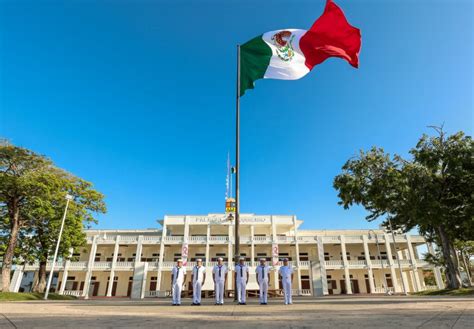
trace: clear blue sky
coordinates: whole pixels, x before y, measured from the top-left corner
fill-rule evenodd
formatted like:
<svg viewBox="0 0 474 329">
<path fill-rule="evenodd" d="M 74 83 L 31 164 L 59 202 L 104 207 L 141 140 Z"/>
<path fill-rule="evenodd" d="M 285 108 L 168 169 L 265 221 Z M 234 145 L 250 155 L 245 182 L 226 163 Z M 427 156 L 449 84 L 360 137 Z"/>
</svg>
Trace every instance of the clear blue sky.
<svg viewBox="0 0 474 329">
<path fill-rule="evenodd" d="M 309 28 L 322 12 L 325 1 L 70 1 L 4 1 L 0 1 L 0 135 L 15 143 L 51 157 L 59 166 L 94 183 L 106 196 L 109 213 L 100 217 L 99 228 L 146 228 L 159 226 L 155 221 L 167 214 L 204 214 L 223 211 L 227 150 L 234 151 L 235 76 L 236 45 L 267 31 L 283 28 Z M 378 145 L 393 153 L 406 154 L 429 125 L 444 123 L 448 133 L 463 130 L 473 135 L 473 1 L 379 1 L 337 0 L 350 22 L 362 30 L 363 43 L 358 71 L 339 59 L 330 59 L 299 81 L 262 80 L 242 98 L 241 183 L 241 211 L 262 214 L 295 214 L 305 221 L 304 228 L 359 228 L 377 226 L 365 222 L 363 209 L 343 210 L 337 203 L 336 191 L 332 187 L 332 180 L 346 160 L 359 150 Z"/>
</svg>

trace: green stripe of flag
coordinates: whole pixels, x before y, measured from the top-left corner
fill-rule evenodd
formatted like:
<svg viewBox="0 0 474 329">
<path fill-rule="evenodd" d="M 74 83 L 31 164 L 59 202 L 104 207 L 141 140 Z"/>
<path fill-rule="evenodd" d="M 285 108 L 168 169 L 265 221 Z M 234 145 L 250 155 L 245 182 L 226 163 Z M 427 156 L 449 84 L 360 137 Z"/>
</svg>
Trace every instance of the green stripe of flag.
<svg viewBox="0 0 474 329">
<path fill-rule="evenodd" d="M 272 56 L 272 49 L 263 41 L 262 36 L 258 36 L 242 45 L 240 48 L 240 96 L 243 96 L 246 90 L 254 88 L 254 81 L 263 78 L 268 67 Z"/>
</svg>

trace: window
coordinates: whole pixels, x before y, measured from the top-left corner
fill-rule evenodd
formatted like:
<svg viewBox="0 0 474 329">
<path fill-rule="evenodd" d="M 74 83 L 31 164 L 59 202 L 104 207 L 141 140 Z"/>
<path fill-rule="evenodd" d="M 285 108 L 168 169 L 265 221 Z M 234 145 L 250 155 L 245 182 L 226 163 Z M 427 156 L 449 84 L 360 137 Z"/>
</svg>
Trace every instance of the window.
<svg viewBox="0 0 474 329">
<path fill-rule="evenodd" d="M 307 261 L 309 260 L 308 253 L 306 252 L 301 252 L 299 253 L 300 261 Z"/>
<path fill-rule="evenodd" d="M 69 280 L 74 281 L 75 280 L 75 276 L 68 276 L 67 278 L 68 282 Z"/>
<path fill-rule="evenodd" d="M 205 257 L 205 253 L 195 253 L 195 256 L 198 257 Z"/>
<path fill-rule="evenodd" d="M 221 257 L 226 256 L 226 253 L 216 253 L 217 258 L 218 257 Z"/>
<path fill-rule="evenodd" d="M 154 257 L 158 257 L 161 255 L 158 253 L 153 253 L 152 256 Z"/>
<path fill-rule="evenodd" d="M 257 256 L 262 256 L 264 257 L 268 254 L 264 253 L 257 253 Z"/>
</svg>

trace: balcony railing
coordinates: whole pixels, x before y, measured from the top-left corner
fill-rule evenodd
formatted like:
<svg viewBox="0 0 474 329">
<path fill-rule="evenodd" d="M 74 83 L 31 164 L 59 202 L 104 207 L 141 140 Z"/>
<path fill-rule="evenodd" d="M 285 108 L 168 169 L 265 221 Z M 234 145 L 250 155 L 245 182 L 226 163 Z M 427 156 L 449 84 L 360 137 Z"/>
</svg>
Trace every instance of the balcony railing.
<svg viewBox="0 0 474 329">
<path fill-rule="evenodd" d="M 64 290 L 63 295 L 70 296 L 80 297 L 81 296 L 83 291 L 81 290 Z"/>
<path fill-rule="evenodd" d="M 329 261 L 325 261 L 326 268 L 327 267 L 329 268 L 334 267 L 343 267 L 343 261 L 341 260 L 327 260 Z"/>
<path fill-rule="evenodd" d="M 93 264 L 93 268 L 96 269 L 110 269 L 112 265 L 112 262 L 94 262 Z"/>
<path fill-rule="evenodd" d="M 87 267 L 87 262 L 85 261 L 80 261 L 76 262 L 71 262 L 69 266 L 69 270 L 85 270 Z"/>
<path fill-rule="evenodd" d="M 227 242 L 229 241 L 229 237 L 227 236 L 210 236 L 209 241 L 212 242 Z"/>
<path fill-rule="evenodd" d="M 352 267 L 365 267 L 367 264 L 365 260 L 348 260 L 348 265 Z"/>
</svg>

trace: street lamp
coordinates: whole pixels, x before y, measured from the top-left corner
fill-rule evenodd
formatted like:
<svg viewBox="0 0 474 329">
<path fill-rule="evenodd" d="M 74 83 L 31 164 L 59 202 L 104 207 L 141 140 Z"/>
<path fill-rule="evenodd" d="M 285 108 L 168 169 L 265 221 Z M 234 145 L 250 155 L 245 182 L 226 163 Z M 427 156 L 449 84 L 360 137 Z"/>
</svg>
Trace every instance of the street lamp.
<svg viewBox="0 0 474 329">
<path fill-rule="evenodd" d="M 65 198 L 67 199 L 66 204 L 64 212 L 62 219 L 61 225 L 58 238 L 51 268 L 47 284 L 46 291 L 45 290 L 44 300 L 47 300 L 52 280 L 54 273 L 54 268 L 59 248 L 61 238 L 64 226 L 66 216 L 69 203 L 73 198 L 70 194 L 66 194 Z"/>
<path fill-rule="evenodd" d="M 375 237 L 377 249 L 378 251 L 378 259 L 380 260 L 381 264 L 383 277 L 384 283 L 384 289 L 386 294 L 389 294 L 387 281 L 386 279 L 383 261 L 381 257 L 381 254 L 379 244 L 378 237 L 374 230 L 369 230 L 368 233 L 368 237 L 371 241 L 372 237 L 371 231 Z"/>
<path fill-rule="evenodd" d="M 403 273 L 399 255 L 398 254 L 398 248 L 396 244 L 395 238 L 395 234 L 392 225 L 391 220 L 392 219 L 388 218 L 389 228 L 391 232 L 394 246 L 396 257 L 399 269 L 401 279 L 404 295 L 408 295 L 405 281 L 403 275 Z"/>
</svg>

